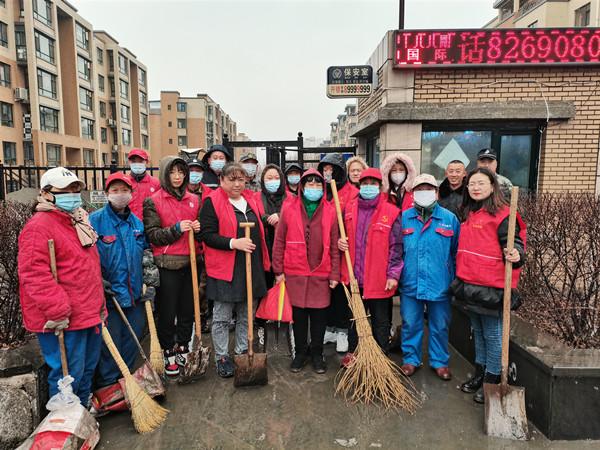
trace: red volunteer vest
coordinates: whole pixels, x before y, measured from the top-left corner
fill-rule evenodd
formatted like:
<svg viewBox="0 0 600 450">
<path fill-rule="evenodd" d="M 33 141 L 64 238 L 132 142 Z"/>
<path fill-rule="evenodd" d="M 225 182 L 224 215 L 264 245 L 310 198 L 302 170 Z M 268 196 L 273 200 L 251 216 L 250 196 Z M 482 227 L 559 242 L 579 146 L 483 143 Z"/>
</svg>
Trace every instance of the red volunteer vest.
<svg viewBox="0 0 600 450">
<path fill-rule="evenodd" d="M 287 275 L 329 277 L 331 272 L 331 259 L 330 255 L 331 235 L 331 226 L 337 226 L 335 209 L 331 203 L 326 201 L 322 201 L 320 206 L 322 209 L 321 215 L 323 249 L 321 261 L 315 269 L 311 270 L 308 262 L 307 245 L 302 217 L 302 198 L 291 196 L 286 200 L 281 212 L 287 224 L 287 229 L 285 239 L 284 272 Z"/>
<path fill-rule="evenodd" d="M 340 202 L 340 206 L 343 213 L 345 207 L 351 200 L 356 198 L 359 194 L 359 190 L 353 185 L 348 181 L 347 181 L 345 185 L 338 191 L 338 197 Z M 334 199 L 332 198 L 330 202 L 335 209 Z"/>
<path fill-rule="evenodd" d="M 153 195 L 151 197 L 161 221 L 161 227 L 165 228 L 170 227 L 182 220 L 197 220 L 200 207 L 200 203 L 197 196 L 186 191 L 181 201 L 163 190 L 161 190 Z M 175 242 L 166 246 L 152 246 L 154 256 L 165 254 L 172 255 L 189 255 L 189 248 L 187 231 Z M 196 253 L 201 252 L 201 247 L 196 242 Z"/>
<path fill-rule="evenodd" d="M 152 196 L 161 189 L 159 180 L 148 174 L 146 174 L 139 183 L 130 173 L 129 178 L 132 185 L 132 198 L 129 204 L 131 210 L 139 219 L 143 221 L 143 203 L 145 199 Z"/>
<path fill-rule="evenodd" d="M 400 214 L 399 208 L 388 202 L 386 197 L 380 194 L 379 202 L 372 216 L 368 227 L 366 244 L 363 287 L 363 298 L 368 299 L 379 299 L 394 296 L 394 290 L 385 290 L 387 279 L 387 266 L 389 258 L 389 238 L 393 224 Z M 358 214 L 358 197 L 354 197 L 347 205 L 344 219 L 349 245 L 349 250 L 352 262 L 355 263 L 356 245 L 356 233 Z M 341 272 L 342 280 L 346 285 L 349 281 L 349 274 L 345 258 L 343 258 Z"/>
<path fill-rule="evenodd" d="M 222 250 L 213 248 L 204 244 L 205 265 L 208 276 L 213 278 L 231 282 L 233 275 L 235 260 L 236 250 Z M 222 188 L 217 188 L 211 192 L 208 196 L 211 200 L 219 222 L 219 235 L 235 239 L 237 237 L 238 225 L 233 206 L 229 201 L 228 196 Z M 260 216 L 252 191 L 246 190 L 241 193 L 257 217 L 261 235 L 261 244 L 264 270 L 269 272 L 270 268 L 269 254 L 265 241 L 264 228 Z"/>
<path fill-rule="evenodd" d="M 487 286 L 504 289 L 504 280 L 505 266 L 503 256 L 503 251 L 498 240 L 497 230 L 503 220 L 509 216 L 509 208 L 505 206 L 494 216 L 483 209 L 476 212 L 471 212 L 465 222 L 461 224 L 456 263 L 456 276 L 465 282 L 474 285 Z M 519 235 L 525 245 L 526 235 L 526 226 L 518 213 L 517 220 L 520 227 Z M 517 288 L 521 269 L 513 269 L 512 282 L 512 289 Z"/>
</svg>

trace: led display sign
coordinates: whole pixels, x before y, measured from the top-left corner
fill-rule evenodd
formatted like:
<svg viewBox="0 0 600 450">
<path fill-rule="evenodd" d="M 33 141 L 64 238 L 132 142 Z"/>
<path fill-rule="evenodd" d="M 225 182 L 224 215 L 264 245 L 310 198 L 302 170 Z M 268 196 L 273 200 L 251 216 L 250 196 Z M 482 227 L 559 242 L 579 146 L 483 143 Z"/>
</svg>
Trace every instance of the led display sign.
<svg viewBox="0 0 600 450">
<path fill-rule="evenodd" d="M 525 29 L 482 29 L 460 30 L 401 30 L 394 33 L 394 62 L 396 68 L 439 67 L 513 65 L 541 65 L 564 64 L 583 65 L 600 63 L 600 28 L 562 28 L 558 29 L 540 28 L 527 28 Z"/>
</svg>

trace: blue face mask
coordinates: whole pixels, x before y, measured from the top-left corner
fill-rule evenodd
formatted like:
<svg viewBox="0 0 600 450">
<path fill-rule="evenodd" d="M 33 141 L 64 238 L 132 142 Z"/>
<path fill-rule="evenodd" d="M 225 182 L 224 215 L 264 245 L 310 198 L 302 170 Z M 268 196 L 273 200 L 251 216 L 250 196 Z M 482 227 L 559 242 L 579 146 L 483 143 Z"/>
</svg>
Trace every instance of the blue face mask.
<svg viewBox="0 0 600 450">
<path fill-rule="evenodd" d="M 220 160 L 213 160 L 209 163 L 210 167 L 213 171 L 218 173 L 219 172 L 222 170 L 226 162 L 227 161 L 223 160 L 219 159 Z"/>
<path fill-rule="evenodd" d="M 306 199 L 310 201 L 317 201 L 321 199 L 323 195 L 323 190 L 318 188 L 310 188 L 308 187 L 303 190 L 303 194 Z"/>
<path fill-rule="evenodd" d="M 146 169 L 146 164 L 144 163 L 135 163 L 131 162 L 130 165 L 131 172 L 136 175 L 140 175 L 144 173 Z"/>
<path fill-rule="evenodd" d="M 199 184 L 202 180 L 203 176 L 203 172 L 197 172 L 193 171 L 191 172 L 190 173 L 189 180 L 190 184 L 195 184 L 193 185 Z"/>
<path fill-rule="evenodd" d="M 265 187 L 268 192 L 273 193 L 277 192 L 280 186 L 280 180 L 268 180 L 270 181 L 265 181 L 264 184 Z"/>
<path fill-rule="evenodd" d="M 300 175 L 288 175 L 287 178 L 288 183 L 292 185 L 296 185 L 299 184 L 300 180 Z"/>
<path fill-rule="evenodd" d="M 363 199 L 367 200 L 371 200 L 377 197 L 380 193 L 379 186 L 375 185 L 361 185 L 360 188 L 360 195 Z"/>
<path fill-rule="evenodd" d="M 82 203 L 81 197 L 81 193 L 62 193 L 60 194 L 53 194 L 55 199 L 55 204 L 58 208 L 67 212 L 71 212 L 80 207 Z"/>
</svg>

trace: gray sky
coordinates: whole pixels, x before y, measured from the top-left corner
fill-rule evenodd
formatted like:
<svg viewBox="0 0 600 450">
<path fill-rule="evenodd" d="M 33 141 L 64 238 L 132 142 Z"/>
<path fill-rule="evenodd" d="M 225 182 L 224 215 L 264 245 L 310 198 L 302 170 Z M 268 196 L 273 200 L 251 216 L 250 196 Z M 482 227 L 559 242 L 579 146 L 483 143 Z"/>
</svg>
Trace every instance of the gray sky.
<svg viewBox="0 0 600 450">
<path fill-rule="evenodd" d="M 177 0 L 150 1 L 146 0 L 70 0 L 84 18 L 90 21 L 95 29 L 104 29 L 148 66 L 149 100 L 158 99 L 160 90 L 178 90 L 184 97 L 206 92 L 238 123 L 238 131 L 245 132 L 252 139 L 294 139 L 299 130 L 306 136 L 329 137 L 329 125 L 352 99 L 329 99 L 325 96 L 327 66 L 364 64 L 378 44 L 386 31 L 398 27 L 398 0 L 391 0 L 302 0 L 233 1 Z M 407 0 L 405 28 L 479 28 L 494 16 L 491 0 Z"/>
</svg>

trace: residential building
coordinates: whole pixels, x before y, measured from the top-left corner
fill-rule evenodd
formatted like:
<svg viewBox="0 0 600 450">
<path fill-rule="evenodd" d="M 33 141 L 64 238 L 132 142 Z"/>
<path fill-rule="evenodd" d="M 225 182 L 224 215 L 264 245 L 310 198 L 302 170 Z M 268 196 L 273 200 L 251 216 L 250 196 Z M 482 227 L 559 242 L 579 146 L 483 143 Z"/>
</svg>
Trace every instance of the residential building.
<svg viewBox="0 0 600 450">
<path fill-rule="evenodd" d="M 497 16 L 487 23 L 483 28 L 515 28 L 568 27 L 600 27 L 600 0 L 495 0 L 492 7 L 497 10 Z"/>
<path fill-rule="evenodd" d="M 343 113 L 338 115 L 336 121 L 330 123 L 330 138 L 331 146 L 338 147 L 349 147 L 355 145 L 356 141 L 351 135 L 350 131 L 356 124 L 358 119 L 357 112 L 357 108 L 356 104 L 347 104 Z"/>
<path fill-rule="evenodd" d="M 0 137 L 3 152 L 1 159 L 4 164 L 51 166 L 90 166 L 108 164 L 113 160 L 120 164 L 124 163 L 128 151 L 135 146 L 148 147 L 147 118 L 147 71 L 145 66 L 130 52 L 104 31 L 94 31 L 92 24 L 78 14 L 76 9 L 65 0 L 36 0 L 28 1 L 6 0 L 0 2 Z"/>
</svg>

